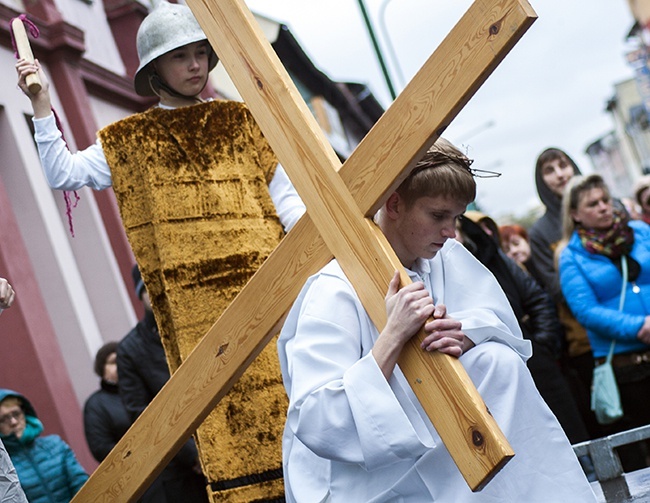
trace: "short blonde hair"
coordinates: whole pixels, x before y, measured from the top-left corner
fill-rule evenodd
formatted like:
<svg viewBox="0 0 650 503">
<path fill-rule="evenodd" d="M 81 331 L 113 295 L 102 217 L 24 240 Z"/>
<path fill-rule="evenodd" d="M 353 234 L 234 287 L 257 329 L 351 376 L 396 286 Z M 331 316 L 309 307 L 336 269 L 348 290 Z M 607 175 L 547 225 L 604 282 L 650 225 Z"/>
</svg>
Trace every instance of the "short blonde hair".
<svg viewBox="0 0 650 503">
<path fill-rule="evenodd" d="M 441 196 L 450 197 L 467 205 L 476 198 L 476 183 L 470 168 L 472 161 L 450 142 L 443 138 L 439 138 L 429 149 L 407 177 L 396 190 L 408 206 L 412 206 L 419 197 L 437 197 Z"/>
</svg>

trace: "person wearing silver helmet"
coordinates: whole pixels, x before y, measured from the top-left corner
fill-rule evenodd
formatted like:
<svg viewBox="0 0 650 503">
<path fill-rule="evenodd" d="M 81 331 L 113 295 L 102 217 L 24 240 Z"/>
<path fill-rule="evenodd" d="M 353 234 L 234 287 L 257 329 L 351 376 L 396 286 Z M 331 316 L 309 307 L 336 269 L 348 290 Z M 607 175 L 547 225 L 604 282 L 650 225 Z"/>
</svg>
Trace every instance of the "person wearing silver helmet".
<svg viewBox="0 0 650 503">
<path fill-rule="evenodd" d="M 159 96 L 162 105 L 173 106 L 183 106 L 201 101 L 200 95 L 207 83 L 208 73 L 216 66 L 218 59 L 216 54 L 209 44 L 204 33 L 188 7 L 184 5 L 170 3 L 163 1 L 144 19 L 138 31 L 136 44 L 140 64 L 134 77 L 134 86 L 137 93 L 142 96 Z M 176 68 L 185 66 L 194 56 L 199 64 L 193 64 L 186 68 L 189 75 L 179 75 L 187 79 L 179 79 Z"/>
<path fill-rule="evenodd" d="M 207 85 L 209 72 L 217 65 L 218 58 L 188 6 L 160 0 L 152 11 L 143 21 L 138 31 L 136 43 L 140 64 L 134 77 L 134 86 L 136 93 L 142 96 L 156 96 L 160 99 L 157 108 L 172 109 L 194 105 L 203 101 L 201 94 Z M 31 101 L 34 113 L 33 120 L 40 159 L 50 188 L 69 191 L 88 186 L 96 190 L 102 190 L 112 185 L 112 175 L 99 139 L 86 149 L 73 153 L 69 151 L 53 114 L 48 80 L 37 59 L 32 63 L 20 58 L 15 65 L 18 75 L 18 86 Z M 269 185 L 269 192 L 279 218 L 287 232 L 304 213 L 305 208 L 282 166 L 278 164 L 274 170 Z M 36 93 L 30 92 L 26 83 L 26 76 L 37 72 L 42 82 L 41 90 Z"/>
<path fill-rule="evenodd" d="M 305 212 L 305 207 L 244 103 L 223 100 L 205 101 L 201 97 L 208 80 L 208 74 L 217 64 L 217 55 L 188 7 L 162 0 L 142 22 L 137 35 L 137 47 L 140 63 L 134 78 L 135 91 L 142 96 L 157 96 L 160 103 L 145 112 L 133 115 L 100 131 L 98 141 L 84 150 L 71 154 L 62 138 L 51 109 L 48 81 L 38 62 L 17 61 L 18 86 L 30 98 L 34 111 L 35 138 L 47 181 L 53 189 L 74 190 L 87 186 L 100 191 L 113 185 L 112 147 L 121 141 L 131 151 L 150 147 L 153 154 L 147 163 L 163 165 L 160 156 L 174 157 L 183 148 L 177 145 L 178 135 L 194 140 L 198 132 L 206 141 L 193 142 L 192 151 L 197 159 L 204 159 L 206 164 L 195 166 L 204 170 L 216 170 L 228 193 L 217 197 L 225 235 L 251 236 L 245 247 L 254 250 L 244 257 L 234 238 L 216 241 L 211 252 L 226 257 L 221 269 L 225 300 L 242 287 L 248 274 L 252 275 L 262 261 Z M 259 487 L 260 501 L 279 501 L 283 499 L 281 456 L 282 411 L 286 410 L 286 398 L 277 366 L 277 373 L 262 383 L 247 385 L 247 371 L 237 384 L 241 398 L 233 399 L 234 404 L 254 403 L 253 392 L 265 393 L 266 402 L 279 409 L 270 413 L 257 403 L 250 414 L 226 414 L 227 425 L 214 429 L 232 436 L 227 439 L 208 437 L 203 423 L 198 434 L 202 465 L 213 493 L 242 491 Z M 224 445 L 235 446 L 236 453 L 247 453 L 237 465 L 249 471 L 229 477 L 229 456 L 221 454 Z M 134 135 L 116 141 L 104 135 L 107 130 L 127 124 Z M 30 93 L 25 81 L 28 74 L 39 72 L 43 88 L 37 93 Z M 165 346 L 171 370 L 180 366 L 180 352 Z M 200 130 L 190 130 L 183 117 L 200 117 Z M 118 156 L 134 166 L 134 170 L 144 169 L 129 153 Z M 204 450 L 218 444 L 219 451 L 206 461 Z M 256 463 L 273 463 L 277 454 L 277 468 L 258 469 Z M 270 344 L 269 355 L 264 357 L 278 365 L 275 350 Z M 230 256 L 243 257 L 237 264 L 227 261 Z M 258 423 L 245 423 L 252 414 Z M 277 433 L 262 429 L 277 427 Z M 212 309 L 215 319 L 219 313 L 217 308 Z"/>
</svg>

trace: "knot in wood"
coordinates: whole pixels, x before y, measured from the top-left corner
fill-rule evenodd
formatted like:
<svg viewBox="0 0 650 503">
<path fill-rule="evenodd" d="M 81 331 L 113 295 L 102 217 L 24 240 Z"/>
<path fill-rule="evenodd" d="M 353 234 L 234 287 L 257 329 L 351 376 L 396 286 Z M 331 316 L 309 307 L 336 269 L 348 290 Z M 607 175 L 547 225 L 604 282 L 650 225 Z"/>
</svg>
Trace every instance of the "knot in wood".
<svg viewBox="0 0 650 503">
<path fill-rule="evenodd" d="M 261 90 L 265 89 L 264 88 L 264 85 L 261 79 L 260 78 L 256 78 L 255 80 L 257 87 Z"/>
<path fill-rule="evenodd" d="M 484 442 L 484 437 L 480 431 L 476 430 L 472 430 L 472 442 L 474 446 L 479 447 L 483 446 Z"/>
<path fill-rule="evenodd" d="M 216 357 L 217 355 L 217 357 L 225 353 L 226 349 L 227 351 L 228 343 L 221 345 L 218 350 Z"/>
<path fill-rule="evenodd" d="M 499 21 L 493 24 L 489 27 L 489 32 L 490 36 L 495 36 L 499 33 L 501 26 L 502 20 L 499 20 Z"/>
</svg>

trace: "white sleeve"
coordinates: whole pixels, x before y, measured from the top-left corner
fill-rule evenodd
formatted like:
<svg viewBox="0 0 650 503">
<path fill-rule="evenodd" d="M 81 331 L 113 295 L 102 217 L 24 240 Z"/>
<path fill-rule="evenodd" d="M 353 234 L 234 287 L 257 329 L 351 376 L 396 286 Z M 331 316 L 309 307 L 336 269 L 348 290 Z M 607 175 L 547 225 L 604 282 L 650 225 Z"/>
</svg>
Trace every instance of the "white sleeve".
<svg viewBox="0 0 650 503">
<path fill-rule="evenodd" d="M 54 115 L 52 114 L 47 117 L 33 120 L 35 131 L 35 137 L 45 176 L 51 188 L 65 190 L 75 190 L 88 186 L 96 190 L 102 190 L 112 185 L 111 173 L 106 160 L 99 140 L 94 144 L 83 150 L 75 153 L 71 153 L 62 137 L 61 131 L 57 128 Z"/>
<path fill-rule="evenodd" d="M 525 361 L 533 354 L 530 341 L 524 339 L 516 317 L 504 292 L 492 273 L 482 264 L 463 246 L 454 240 L 448 240 L 440 254 L 444 265 L 444 273 L 438 272 L 437 277 L 444 277 L 444 293 L 440 301 L 446 305 L 450 317 L 461 321 L 463 332 L 476 344 L 491 340 L 508 345 Z"/>
<path fill-rule="evenodd" d="M 278 164 L 273 177 L 269 185 L 269 191 L 277 213 L 286 233 L 290 230 L 305 212 L 306 208 L 282 166 Z"/>
</svg>

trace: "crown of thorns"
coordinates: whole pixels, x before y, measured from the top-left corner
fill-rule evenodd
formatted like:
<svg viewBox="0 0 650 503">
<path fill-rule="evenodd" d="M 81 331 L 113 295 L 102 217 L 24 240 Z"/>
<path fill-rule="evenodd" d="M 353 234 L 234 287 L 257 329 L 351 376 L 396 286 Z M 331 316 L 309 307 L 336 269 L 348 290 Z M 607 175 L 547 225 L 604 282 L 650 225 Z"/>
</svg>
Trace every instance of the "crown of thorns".
<svg viewBox="0 0 650 503">
<path fill-rule="evenodd" d="M 451 163 L 460 165 L 466 169 L 474 178 L 492 178 L 501 176 L 501 173 L 492 171 L 478 169 L 470 167 L 474 161 L 461 153 L 457 154 L 453 153 L 446 153 L 436 150 L 432 150 L 427 152 L 423 159 L 418 162 L 413 170 L 413 174 L 427 168 L 431 168 Z"/>
</svg>

